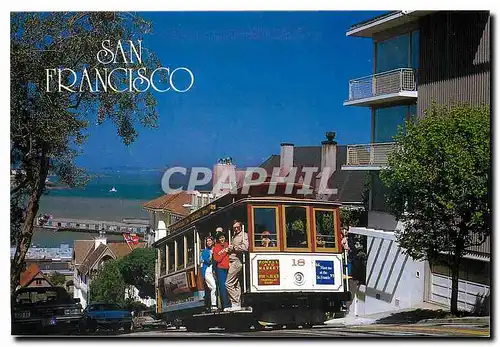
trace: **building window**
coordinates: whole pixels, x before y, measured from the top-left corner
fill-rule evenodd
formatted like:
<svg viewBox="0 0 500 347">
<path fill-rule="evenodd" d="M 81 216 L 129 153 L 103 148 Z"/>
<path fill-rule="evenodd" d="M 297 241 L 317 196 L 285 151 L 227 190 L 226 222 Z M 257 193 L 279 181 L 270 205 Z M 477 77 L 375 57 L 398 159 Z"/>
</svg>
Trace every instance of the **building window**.
<svg viewBox="0 0 500 347">
<path fill-rule="evenodd" d="M 400 128 L 405 132 L 405 121 L 412 119 L 416 116 L 416 104 L 411 105 L 402 105 L 379 108 L 375 109 L 374 122 L 374 142 L 376 143 L 393 142 Z"/>
<path fill-rule="evenodd" d="M 273 207 L 253 207 L 254 227 L 254 247 L 279 247 L 279 241 L 277 231 L 277 208 Z"/>
<path fill-rule="evenodd" d="M 384 72 L 401 68 L 409 68 L 411 67 L 416 70 L 419 66 L 419 31 L 413 31 L 413 32 L 390 38 L 390 39 L 383 41 L 377 43 L 376 56 L 376 73 Z"/>
<path fill-rule="evenodd" d="M 419 48 L 420 44 L 419 37 L 419 32 L 418 30 L 412 32 L 412 49 L 411 47 L 412 53 L 412 62 L 411 66 L 414 70 L 418 70 L 419 68 Z"/>
<path fill-rule="evenodd" d="M 399 68 L 409 68 L 409 58 L 410 34 L 405 34 L 403 35 L 391 38 L 382 42 L 377 43 L 377 58 L 376 66 L 377 68 L 376 73 L 393 70 Z"/>
<path fill-rule="evenodd" d="M 194 252 L 195 248 L 194 241 L 194 236 L 193 232 L 188 232 L 190 233 L 186 235 L 186 239 L 187 257 L 187 266 L 195 264 L 194 263 Z"/>
<path fill-rule="evenodd" d="M 175 252 L 174 245 L 173 241 L 167 244 L 168 254 L 168 272 L 172 272 L 175 271 Z"/>
<path fill-rule="evenodd" d="M 160 275 L 162 275 L 166 273 L 166 250 L 165 245 L 162 245 L 160 249 Z"/>
<path fill-rule="evenodd" d="M 309 239 L 307 223 L 307 209 L 304 207 L 291 207 L 289 206 L 284 208 L 285 231 L 286 245 L 287 248 L 309 248 Z"/>
<path fill-rule="evenodd" d="M 371 210 L 381 212 L 388 212 L 386 201 L 386 197 L 389 192 L 388 188 L 381 180 L 378 172 L 373 172 L 371 179 L 372 199 L 372 203 Z"/>
<path fill-rule="evenodd" d="M 337 248 L 336 244 L 335 229 L 335 219 L 333 210 L 323 210 L 315 209 L 314 216 L 315 216 L 316 238 L 316 248 Z"/>
<path fill-rule="evenodd" d="M 42 281 L 40 279 L 36 279 L 35 281 L 35 285 L 40 286 L 42 285 Z"/>
<path fill-rule="evenodd" d="M 184 263 L 185 265 L 184 258 L 184 237 L 182 236 L 176 240 L 177 254 L 177 263 L 176 270 L 179 270 L 184 268 Z"/>
</svg>

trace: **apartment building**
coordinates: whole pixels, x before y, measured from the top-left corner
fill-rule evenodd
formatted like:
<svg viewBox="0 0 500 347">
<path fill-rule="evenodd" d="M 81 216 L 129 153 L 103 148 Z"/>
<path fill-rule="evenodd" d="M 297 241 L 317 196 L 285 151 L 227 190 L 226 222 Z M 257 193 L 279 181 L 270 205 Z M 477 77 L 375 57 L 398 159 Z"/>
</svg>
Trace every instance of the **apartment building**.
<svg viewBox="0 0 500 347">
<path fill-rule="evenodd" d="M 368 226 L 364 228 L 351 228 L 351 232 L 366 235 L 369 252 L 365 283 L 359 287 L 355 302 L 358 315 L 416 306 L 426 302 L 449 306 L 451 294 L 451 274 L 448 268 L 415 261 L 403 254 L 395 242 L 394 231 L 403 227 L 385 208 L 384 187 L 379 178 L 379 171 L 387 165 L 387 156 L 394 144 L 393 137 L 407 119 L 418 119 L 432 103 L 447 104 L 454 102 L 467 102 L 473 105 L 490 104 L 490 66 L 491 62 L 490 35 L 490 13 L 483 11 L 394 11 L 352 26 L 345 34 L 354 39 L 371 39 L 373 43 L 373 75 L 349 80 L 349 97 L 343 104 L 347 107 L 365 107 L 370 110 L 371 122 L 371 143 L 348 145 L 346 161 L 341 170 L 361 170 L 369 173 L 371 182 L 369 201 Z M 490 290 L 490 258 L 489 239 L 481 245 L 470 250 L 462 265 L 459 287 L 459 309 L 472 310 L 488 302 Z"/>
</svg>

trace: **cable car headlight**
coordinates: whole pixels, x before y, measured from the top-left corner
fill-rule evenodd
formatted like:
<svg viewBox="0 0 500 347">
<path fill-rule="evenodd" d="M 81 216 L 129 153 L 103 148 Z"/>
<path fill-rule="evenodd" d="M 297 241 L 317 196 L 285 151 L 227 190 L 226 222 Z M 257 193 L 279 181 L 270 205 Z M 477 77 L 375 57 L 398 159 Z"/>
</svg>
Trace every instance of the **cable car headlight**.
<svg viewBox="0 0 500 347">
<path fill-rule="evenodd" d="M 294 275 L 294 282 L 295 284 L 300 286 L 304 284 L 305 280 L 304 274 L 300 272 L 296 272 Z"/>
</svg>

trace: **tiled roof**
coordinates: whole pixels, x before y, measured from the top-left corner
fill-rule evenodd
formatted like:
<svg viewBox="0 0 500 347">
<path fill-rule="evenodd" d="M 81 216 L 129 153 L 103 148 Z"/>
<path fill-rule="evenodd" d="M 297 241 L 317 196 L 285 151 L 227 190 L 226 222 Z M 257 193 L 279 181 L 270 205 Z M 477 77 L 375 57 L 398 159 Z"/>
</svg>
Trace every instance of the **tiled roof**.
<svg viewBox="0 0 500 347">
<path fill-rule="evenodd" d="M 87 274 L 88 273 L 90 269 L 94 264 L 107 249 L 108 249 L 107 246 L 102 243 L 96 248 L 96 249 L 87 256 L 83 262 L 79 267 L 79 271 L 83 274 Z"/>
<path fill-rule="evenodd" d="M 336 170 L 330 178 L 328 184 L 329 188 L 338 189 L 338 193 L 333 197 L 335 201 L 347 203 L 361 203 L 363 199 L 362 195 L 365 172 L 361 171 L 342 171 L 342 165 L 346 163 L 347 150 L 347 146 L 338 145 L 336 157 Z M 293 166 L 297 168 L 297 172 L 300 173 L 303 167 L 317 167 L 319 172 L 321 165 L 321 146 L 309 146 L 305 147 L 294 147 L 294 153 Z M 280 166 L 280 155 L 272 155 L 260 166 L 266 169 L 268 176 L 272 174 L 274 168 Z M 317 180 L 313 179 L 311 186 L 315 186 Z M 297 174 L 297 182 L 299 176 Z"/>
<path fill-rule="evenodd" d="M 111 251 L 114 259 L 119 259 L 127 255 L 137 248 L 145 248 L 147 244 L 143 242 L 136 245 L 129 245 L 125 242 L 121 242 L 119 243 L 111 243 L 105 244 L 101 243 L 95 250 L 91 251 L 79 267 L 79 271 L 83 274 L 87 274 L 89 271 L 107 250 Z"/>
<path fill-rule="evenodd" d="M 191 203 L 191 195 L 183 191 L 175 194 L 167 194 L 159 197 L 144 204 L 143 208 L 147 210 L 159 210 L 166 211 L 185 216 L 189 214 L 189 209 L 187 209 L 182 205 Z"/>
<path fill-rule="evenodd" d="M 35 277 L 39 274 L 41 274 L 50 284 L 50 281 L 44 276 L 39 267 L 35 264 L 31 264 L 25 271 L 21 273 L 20 280 L 20 286 L 23 287 L 30 284 Z"/>
<path fill-rule="evenodd" d="M 76 240 L 75 239 L 73 248 L 74 252 L 74 265 L 79 265 L 83 262 L 90 250 L 94 248 L 94 241 L 92 240 Z"/>
<path fill-rule="evenodd" d="M 137 248 L 145 248 L 146 244 L 147 243 L 140 243 L 136 245 L 131 244 L 131 248 L 127 243 L 109 243 L 108 245 L 109 249 L 113 252 L 117 259 L 119 259 L 127 255 Z"/>
</svg>

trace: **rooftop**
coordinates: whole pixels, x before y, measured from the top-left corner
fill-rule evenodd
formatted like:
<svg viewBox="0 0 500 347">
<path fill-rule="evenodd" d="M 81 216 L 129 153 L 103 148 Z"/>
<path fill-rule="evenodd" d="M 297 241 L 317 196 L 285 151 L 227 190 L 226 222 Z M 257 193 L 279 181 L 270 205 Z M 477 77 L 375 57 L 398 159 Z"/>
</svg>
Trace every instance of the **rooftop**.
<svg viewBox="0 0 500 347">
<path fill-rule="evenodd" d="M 347 204 L 351 203 L 360 205 L 363 201 L 363 185 L 365 177 L 365 173 L 360 171 L 345 171 L 341 170 L 342 164 L 346 162 L 347 152 L 347 146 L 343 145 L 337 145 L 336 162 L 336 171 L 333 173 L 328 182 L 328 187 L 334 189 L 338 189 L 338 193 L 335 200 Z M 293 160 L 293 166 L 297 168 L 297 178 L 304 167 L 317 167 L 319 173 L 321 165 L 321 146 L 299 146 L 294 147 Z M 280 155 L 271 155 L 260 167 L 265 168 L 268 174 L 271 175 L 274 168 L 280 167 Z M 314 178 L 312 182 L 313 187 L 317 184 Z"/>
<path fill-rule="evenodd" d="M 376 34 L 417 20 L 421 17 L 432 13 L 436 11 L 423 11 L 408 10 L 404 11 L 391 11 L 356 24 L 352 25 L 347 31 L 346 36 L 368 37 L 372 37 Z"/>
<path fill-rule="evenodd" d="M 68 247 L 68 245 L 63 245 L 58 248 L 36 248 L 30 247 L 26 255 L 26 259 L 56 259 L 71 260 L 72 256 L 73 248 Z M 15 247 L 11 247 L 10 251 L 11 255 L 13 259 L 16 249 Z"/>
<path fill-rule="evenodd" d="M 167 194 L 163 195 L 144 204 L 143 207 L 145 210 L 156 211 L 168 212 L 184 216 L 189 214 L 189 209 L 182 206 L 185 204 L 190 204 L 192 199 L 191 194 L 186 193 L 184 190 L 180 192 L 175 194 Z"/>
<path fill-rule="evenodd" d="M 373 23 L 384 18 L 390 17 L 390 16 L 399 12 L 402 12 L 400 11 L 390 11 L 374 17 L 358 23 L 351 26 L 348 31 L 350 31 L 352 30 L 368 24 Z"/>
</svg>

